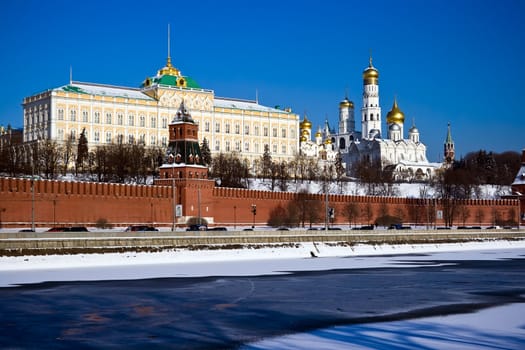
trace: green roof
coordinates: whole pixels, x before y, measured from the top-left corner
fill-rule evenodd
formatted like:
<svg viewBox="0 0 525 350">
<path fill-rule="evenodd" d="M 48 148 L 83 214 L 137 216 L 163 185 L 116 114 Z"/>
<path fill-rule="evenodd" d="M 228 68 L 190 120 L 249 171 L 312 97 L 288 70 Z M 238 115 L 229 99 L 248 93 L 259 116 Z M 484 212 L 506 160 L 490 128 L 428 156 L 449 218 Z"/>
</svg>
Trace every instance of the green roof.
<svg viewBox="0 0 525 350">
<path fill-rule="evenodd" d="M 163 76 L 151 79 L 153 83 L 156 83 L 162 85 L 174 86 L 177 87 L 177 81 L 179 77 L 171 75 L 163 75 Z M 192 78 L 185 76 L 181 77 L 186 81 L 186 87 L 191 88 L 195 88 L 199 89 L 201 88 Z"/>
<path fill-rule="evenodd" d="M 75 86 L 69 85 L 65 85 L 67 86 L 63 86 L 62 89 L 67 92 L 72 92 L 76 93 L 87 94 L 82 88 Z"/>
</svg>

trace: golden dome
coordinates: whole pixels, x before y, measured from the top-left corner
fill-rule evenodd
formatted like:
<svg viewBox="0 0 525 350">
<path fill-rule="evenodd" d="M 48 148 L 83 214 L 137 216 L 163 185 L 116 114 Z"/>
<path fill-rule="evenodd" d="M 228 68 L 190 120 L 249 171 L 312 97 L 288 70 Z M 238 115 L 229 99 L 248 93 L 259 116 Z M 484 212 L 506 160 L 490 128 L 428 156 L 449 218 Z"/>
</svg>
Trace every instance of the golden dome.
<svg viewBox="0 0 525 350">
<path fill-rule="evenodd" d="M 309 134 L 308 130 L 304 129 L 303 129 L 301 133 L 301 134 L 305 136 L 309 135 Z"/>
<path fill-rule="evenodd" d="M 326 139 L 324 143 L 327 145 L 332 144 L 332 140 L 328 138 L 329 139 Z"/>
<path fill-rule="evenodd" d="M 403 124 L 404 122 L 405 117 L 403 112 L 399 109 L 397 103 L 397 99 L 395 99 L 394 102 L 393 106 L 390 112 L 388 112 L 387 117 L 387 123 L 390 124 L 395 123 L 399 124 Z"/>
<path fill-rule="evenodd" d="M 303 134 L 300 138 L 300 142 L 306 142 L 307 141 L 307 137 L 304 135 Z"/>
<path fill-rule="evenodd" d="M 173 67 L 171 61 L 171 59 L 168 55 L 166 66 L 162 68 L 158 71 L 158 75 L 161 76 L 163 75 L 180 76 L 180 72 L 177 68 Z"/>
<path fill-rule="evenodd" d="M 304 120 L 300 123 L 300 129 L 311 129 L 312 125 L 312 124 L 307 118 L 305 114 Z"/>
<path fill-rule="evenodd" d="M 354 106 L 353 102 L 351 101 L 346 97 L 345 98 L 345 99 L 341 101 L 339 105 L 341 109 L 342 108 L 353 108 Z"/>
<path fill-rule="evenodd" d="M 378 71 L 372 64 L 372 57 L 370 57 L 369 61 L 369 65 L 363 72 L 363 76 L 364 84 L 368 85 L 371 84 L 377 84 L 378 82 L 379 75 Z"/>
<path fill-rule="evenodd" d="M 316 132 L 315 137 L 318 138 L 318 137 L 322 137 L 322 134 L 320 130 Z"/>
</svg>

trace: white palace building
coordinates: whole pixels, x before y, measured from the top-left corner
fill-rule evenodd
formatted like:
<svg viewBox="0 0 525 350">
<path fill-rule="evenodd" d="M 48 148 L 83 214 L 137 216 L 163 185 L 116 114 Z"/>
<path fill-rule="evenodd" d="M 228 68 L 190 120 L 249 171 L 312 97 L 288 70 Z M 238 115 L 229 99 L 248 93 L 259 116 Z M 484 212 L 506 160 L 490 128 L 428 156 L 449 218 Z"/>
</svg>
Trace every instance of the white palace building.
<svg viewBox="0 0 525 350">
<path fill-rule="evenodd" d="M 25 142 L 49 139 L 62 142 L 68 139 L 78 140 L 80 133 L 84 131 L 90 147 L 113 143 L 130 143 L 139 142 L 147 146 L 159 146 L 165 148 L 168 144 L 168 125 L 176 116 L 182 103 L 199 125 L 199 141 L 207 139 L 212 154 L 222 152 L 238 152 L 252 164 L 261 158 L 265 144 L 269 146 L 273 159 L 286 161 L 291 160 L 298 150 L 299 140 L 299 116 L 288 109 L 280 109 L 260 105 L 258 101 L 216 97 L 213 90 L 203 89 L 191 78 L 183 75 L 172 63 L 168 53 L 167 63 L 155 76 L 145 79 L 139 88 L 125 87 L 71 81 L 66 85 L 51 89 L 23 99 L 24 126 L 23 137 Z"/>
</svg>

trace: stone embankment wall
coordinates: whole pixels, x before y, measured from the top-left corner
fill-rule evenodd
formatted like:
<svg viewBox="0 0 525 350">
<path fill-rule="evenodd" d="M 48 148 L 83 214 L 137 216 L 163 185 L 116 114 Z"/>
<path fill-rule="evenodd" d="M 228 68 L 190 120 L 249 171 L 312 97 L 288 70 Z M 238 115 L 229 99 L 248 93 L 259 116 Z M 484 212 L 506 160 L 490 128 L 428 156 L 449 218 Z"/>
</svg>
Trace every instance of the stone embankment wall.
<svg viewBox="0 0 525 350">
<path fill-rule="evenodd" d="M 484 240 L 525 240 L 525 231 L 513 230 L 490 231 L 484 230 L 470 232 L 454 231 L 446 232 L 430 231 L 391 232 L 369 231 L 357 233 L 350 231 L 327 232 L 321 231 L 315 232 L 299 231 L 279 231 L 225 232 L 218 235 L 207 232 L 164 232 L 149 233 L 99 232 L 62 234 L 58 233 L 0 233 L 0 256 L 11 255 L 27 255 L 137 251 L 155 251 L 182 248 L 191 246 L 195 249 L 218 249 L 246 247 L 250 245 L 293 245 L 306 242 L 331 242 L 336 244 L 352 245 L 361 243 L 376 244 L 413 244 L 436 243 L 453 243 Z"/>
<path fill-rule="evenodd" d="M 99 219 L 103 219 L 116 226 L 126 226 L 134 224 L 147 224 L 155 226 L 171 227 L 174 215 L 173 186 L 129 185 L 103 183 L 38 180 L 7 178 L 0 178 L 0 227 L 30 227 L 34 217 L 35 227 L 74 226 L 80 225 L 93 227 Z M 300 196 L 295 193 L 237 189 L 213 187 L 206 183 L 177 181 L 176 186 L 177 205 L 182 203 L 185 217 L 179 219 L 179 224 L 183 226 L 187 217 L 200 215 L 215 225 L 238 226 L 266 226 L 271 210 L 280 204 L 285 207 Z M 444 225 L 443 218 L 428 219 L 444 208 L 440 200 L 428 200 L 409 198 L 339 195 L 329 195 L 328 200 L 329 206 L 335 208 L 334 224 L 345 225 L 364 225 L 373 223 L 377 217 L 387 214 L 401 217 L 405 223 L 421 225 L 430 221 L 436 226 Z M 453 222 L 457 225 L 492 225 L 496 218 L 508 219 L 514 216 L 517 220 L 519 209 L 519 201 L 511 199 L 499 200 L 466 200 L 455 203 L 466 209 L 467 215 L 462 218 L 458 216 Z M 321 219 L 318 224 L 324 224 L 324 205 L 326 197 L 320 194 L 308 194 L 303 200 L 321 203 Z M 358 210 L 358 216 L 350 224 L 345 213 L 345 208 L 349 202 L 355 203 Z M 251 214 L 252 205 L 256 205 L 256 215 Z"/>
</svg>

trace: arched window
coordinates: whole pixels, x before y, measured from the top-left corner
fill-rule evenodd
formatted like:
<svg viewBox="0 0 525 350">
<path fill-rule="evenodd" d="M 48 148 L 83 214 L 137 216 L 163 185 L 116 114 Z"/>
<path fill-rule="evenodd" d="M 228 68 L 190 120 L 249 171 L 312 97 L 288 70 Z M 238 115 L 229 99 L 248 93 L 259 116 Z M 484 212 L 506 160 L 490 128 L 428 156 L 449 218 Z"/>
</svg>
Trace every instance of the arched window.
<svg viewBox="0 0 525 350">
<path fill-rule="evenodd" d="M 346 147 L 346 140 L 342 137 L 341 136 L 339 143 L 339 148 L 341 149 L 345 149 Z"/>
</svg>

